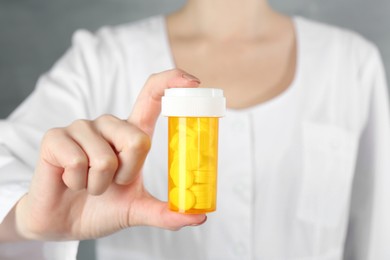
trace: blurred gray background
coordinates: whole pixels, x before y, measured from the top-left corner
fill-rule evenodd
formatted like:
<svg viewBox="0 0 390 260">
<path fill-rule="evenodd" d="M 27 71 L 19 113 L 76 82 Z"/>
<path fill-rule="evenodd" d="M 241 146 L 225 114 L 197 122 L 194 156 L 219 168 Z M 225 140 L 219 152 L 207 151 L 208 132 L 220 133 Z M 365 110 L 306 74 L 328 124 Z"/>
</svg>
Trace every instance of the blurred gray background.
<svg viewBox="0 0 390 260">
<path fill-rule="evenodd" d="M 0 118 L 5 118 L 33 89 L 40 74 L 48 70 L 70 45 L 71 35 L 77 28 L 85 28 L 93 31 L 104 25 L 112 25 L 127 22 L 160 13 L 167 13 L 181 6 L 186 1 L 182 0 L 0 0 Z M 287 14 L 303 16 L 345 27 L 356 31 L 375 43 L 379 47 L 386 67 L 387 75 L 390 75 L 390 0 L 289 0 L 268 0 L 275 8 Z M 91 260 L 95 258 L 94 247 L 94 241 L 82 241 L 78 259 Z"/>
</svg>

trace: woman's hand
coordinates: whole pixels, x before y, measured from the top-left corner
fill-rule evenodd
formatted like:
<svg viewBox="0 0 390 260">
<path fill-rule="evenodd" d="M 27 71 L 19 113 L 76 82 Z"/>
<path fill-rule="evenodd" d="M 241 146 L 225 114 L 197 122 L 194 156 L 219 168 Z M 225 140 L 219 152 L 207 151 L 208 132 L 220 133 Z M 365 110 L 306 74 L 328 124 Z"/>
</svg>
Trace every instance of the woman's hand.
<svg viewBox="0 0 390 260">
<path fill-rule="evenodd" d="M 171 70 L 150 76 L 140 94 L 131 114 L 127 120 L 122 120 L 110 115 L 104 115 L 92 121 L 86 120 L 77 120 L 68 127 L 49 130 L 43 139 L 39 159 L 29 192 L 17 204 L 15 214 L 17 230 L 21 236 L 27 239 L 52 240 L 77 240 L 101 237 L 131 226 L 147 225 L 176 230 L 184 226 L 201 224 L 206 220 L 206 215 L 184 215 L 169 211 L 166 203 L 153 198 L 144 187 L 141 171 L 145 159 L 149 151 L 156 120 L 160 114 L 161 98 L 166 88 L 179 87 L 196 87 L 200 84 L 198 79 L 180 70 Z"/>
</svg>

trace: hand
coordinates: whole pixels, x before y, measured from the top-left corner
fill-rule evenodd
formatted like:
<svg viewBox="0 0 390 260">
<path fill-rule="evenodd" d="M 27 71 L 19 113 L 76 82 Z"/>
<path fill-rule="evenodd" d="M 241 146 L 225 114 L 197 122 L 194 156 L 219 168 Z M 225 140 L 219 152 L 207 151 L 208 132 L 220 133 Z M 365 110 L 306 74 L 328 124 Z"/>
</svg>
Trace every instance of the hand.
<svg viewBox="0 0 390 260">
<path fill-rule="evenodd" d="M 179 87 L 198 87 L 199 80 L 180 70 L 172 70 L 153 75 L 149 78 L 137 99 L 132 112 L 127 121 L 108 115 L 102 116 L 93 121 L 77 120 L 68 127 L 49 130 L 43 138 L 39 161 L 28 193 L 17 204 L 15 213 L 17 231 L 24 237 L 28 239 L 51 240 L 81 240 L 101 237 L 131 226 L 148 225 L 174 230 L 189 225 L 199 225 L 205 221 L 206 215 L 187 215 L 175 213 L 168 210 L 167 203 L 159 201 L 148 193 L 144 188 L 141 170 L 149 150 L 156 120 L 160 113 L 162 97 L 166 88 Z"/>
</svg>

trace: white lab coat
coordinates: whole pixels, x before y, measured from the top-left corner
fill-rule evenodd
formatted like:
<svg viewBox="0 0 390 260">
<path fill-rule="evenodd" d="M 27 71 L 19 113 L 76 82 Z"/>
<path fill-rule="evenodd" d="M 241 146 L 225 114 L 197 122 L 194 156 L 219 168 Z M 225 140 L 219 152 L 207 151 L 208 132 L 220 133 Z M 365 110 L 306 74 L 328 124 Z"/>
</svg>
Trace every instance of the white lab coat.
<svg viewBox="0 0 390 260">
<path fill-rule="evenodd" d="M 375 46 L 355 33 L 304 19 L 294 17 L 298 46 L 298 62 L 294 81 L 284 93 L 265 103 L 242 110 L 228 109 L 226 117 L 220 120 L 218 199 L 217 212 L 209 214 L 208 222 L 201 227 L 187 228 L 174 232 L 146 227 L 137 227 L 97 240 L 97 259 L 247 259 L 326 260 L 342 259 L 383 260 L 390 259 L 390 123 L 387 87 L 382 62 Z M 150 74 L 175 67 L 170 50 L 163 16 L 156 16 L 136 23 L 104 28 L 95 34 L 80 30 L 74 35 L 72 47 L 49 73 L 41 77 L 34 92 L 8 119 L 0 121 L 0 221 L 27 189 L 37 157 L 40 140 L 45 131 L 51 127 L 64 126 L 79 118 L 95 118 L 106 112 L 125 119 L 129 114 L 139 91 Z M 155 131 L 152 148 L 143 170 L 146 187 L 158 198 L 166 200 L 167 184 L 167 127 L 165 118 L 160 118 Z M 17 259 L 30 259 L 36 253 L 36 259 L 75 259 L 77 242 L 29 244 L 34 252 L 24 253 L 26 257 Z M 0 258 L 5 259 L 15 252 L 11 245 L 0 245 Z"/>
</svg>

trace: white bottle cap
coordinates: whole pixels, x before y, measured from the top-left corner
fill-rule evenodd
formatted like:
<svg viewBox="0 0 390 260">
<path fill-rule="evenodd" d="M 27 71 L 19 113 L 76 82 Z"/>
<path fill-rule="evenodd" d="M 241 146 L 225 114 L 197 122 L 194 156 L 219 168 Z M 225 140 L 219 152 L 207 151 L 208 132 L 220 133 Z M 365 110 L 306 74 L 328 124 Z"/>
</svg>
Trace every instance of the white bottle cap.
<svg viewBox="0 0 390 260">
<path fill-rule="evenodd" d="M 188 117 L 221 117 L 225 115 L 226 109 L 226 101 L 222 89 L 210 88 L 171 88 L 165 90 L 165 94 L 162 98 L 162 116 L 172 116 L 179 117 L 183 116 Z"/>
</svg>

